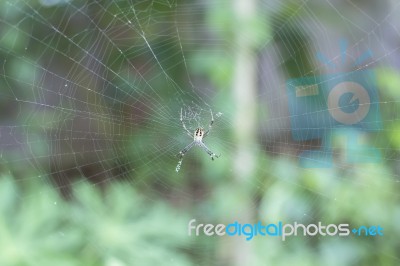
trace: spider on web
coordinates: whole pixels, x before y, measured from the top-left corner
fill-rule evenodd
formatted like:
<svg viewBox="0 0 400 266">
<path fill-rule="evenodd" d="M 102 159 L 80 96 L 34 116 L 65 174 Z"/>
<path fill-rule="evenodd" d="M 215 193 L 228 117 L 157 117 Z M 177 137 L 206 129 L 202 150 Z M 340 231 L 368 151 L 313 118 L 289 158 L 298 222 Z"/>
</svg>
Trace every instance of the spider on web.
<svg viewBox="0 0 400 266">
<path fill-rule="evenodd" d="M 211 116 L 211 120 L 207 131 L 205 131 L 203 127 L 200 126 L 194 130 L 194 133 L 191 133 L 186 126 L 184 120 L 183 121 L 182 107 L 181 109 L 180 118 L 183 128 L 188 135 L 189 136 L 194 140 L 189 144 L 176 155 L 179 157 L 179 161 L 177 166 L 176 167 L 176 172 L 179 172 L 183 159 L 184 155 L 193 147 L 196 146 L 200 147 L 210 156 L 213 161 L 215 157 L 216 158 L 219 158 L 220 155 L 217 155 L 210 150 L 205 144 L 202 140 L 209 135 L 211 129 L 214 122 L 214 119 L 213 114 L 211 108 L 210 110 Z"/>
</svg>

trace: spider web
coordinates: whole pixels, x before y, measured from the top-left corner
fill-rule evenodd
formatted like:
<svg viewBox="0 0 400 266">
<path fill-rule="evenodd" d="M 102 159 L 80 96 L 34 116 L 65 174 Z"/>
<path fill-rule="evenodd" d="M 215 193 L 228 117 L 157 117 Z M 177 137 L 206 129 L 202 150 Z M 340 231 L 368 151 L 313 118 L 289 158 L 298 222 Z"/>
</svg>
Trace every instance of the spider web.
<svg viewBox="0 0 400 266">
<path fill-rule="evenodd" d="M 187 1 L 93 1 L 44 0 L 40 1 L 0 1 L 0 65 L 1 109 L 0 146 L 2 170 L 12 172 L 15 178 L 51 182 L 68 198 L 73 194 L 71 187 L 85 179 L 100 187 L 111 181 L 127 180 L 134 186 L 150 192 L 147 197 L 163 197 L 181 202 L 191 202 L 195 209 L 192 214 L 204 221 L 224 221 L 225 200 L 217 200 L 230 192 L 223 184 L 231 182 L 236 143 L 231 133 L 237 130 L 232 122 L 236 106 L 232 99 L 229 81 L 236 47 L 232 48 L 228 24 L 232 23 L 234 32 L 242 29 L 226 17 L 231 4 L 226 1 L 211 2 Z M 384 225 L 389 232 L 399 232 L 394 216 L 399 213 L 397 191 L 399 182 L 398 91 L 396 73 L 399 63 L 400 22 L 396 15 L 400 4 L 390 0 L 382 3 L 343 1 L 298 2 L 260 1 L 259 6 L 268 20 L 259 22 L 262 30 L 271 31 L 271 37 L 264 39 L 256 51 L 258 67 L 257 116 L 257 145 L 246 148 L 257 155 L 254 178 L 245 181 L 251 192 L 246 196 L 252 204 L 245 207 L 263 221 L 296 221 L 305 223 L 320 220 L 332 223 L 342 221 L 331 212 L 342 211 L 349 217 L 354 209 L 348 206 L 339 209 L 337 204 L 352 201 L 360 210 L 360 221 Z M 322 140 L 294 141 L 290 121 L 297 116 L 290 113 L 286 81 L 292 78 L 307 77 L 316 78 L 325 74 L 367 70 L 376 70 L 383 129 L 369 134 L 362 141 L 380 150 L 382 162 L 371 164 L 356 164 L 346 161 L 346 142 L 341 134 L 334 137 L 334 165 L 328 169 L 305 169 L 298 162 L 301 151 L 320 149 Z M 320 262 L 331 258 L 338 264 L 349 264 L 363 261 L 356 256 L 367 258 L 366 250 L 376 248 L 376 242 L 336 239 L 318 244 Z M 305 257 L 296 241 L 284 244 L 258 238 L 253 245 L 254 261 L 285 262 L 302 259 L 311 263 L 313 256 Z M 174 171 L 179 159 L 175 155 L 191 141 L 185 133 L 179 120 L 181 108 L 187 128 L 207 127 L 213 111 L 215 122 L 206 142 L 209 148 L 222 156 L 212 162 L 204 151 L 193 149 L 186 155 L 178 174 Z M 216 253 L 215 242 L 200 241 L 192 251 L 198 265 L 208 265 L 212 259 L 224 261 Z M 235 246 L 230 239 L 223 238 L 219 243 L 223 255 Z M 379 197 L 387 197 L 387 205 L 396 210 L 392 216 L 382 209 Z M 398 255 L 382 249 L 378 254 L 389 260 L 398 262 Z M 352 251 L 339 258 L 330 249 L 333 245 L 340 253 L 342 245 Z M 313 239 L 300 238 L 307 252 L 312 253 Z M 287 260 L 280 257 L 289 248 L 295 251 Z M 344 38 L 348 40 L 346 48 L 339 41 Z M 360 198 L 370 198 L 372 203 L 366 204 Z M 365 51 L 372 51 L 372 56 L 365 57 Z M 330 134 L 336 134 L 336 129 L 328 128 Z M 27 195 L 17 195 L 27 201 Z M 258 249 L 271 251 L 268 255 Z M 215 205 L 215 212 L 208 209 Z M 388 243 L 394 243 L 388 235 Z M 322 150 L 323 157 L 329 153 Z"/>
</svg>

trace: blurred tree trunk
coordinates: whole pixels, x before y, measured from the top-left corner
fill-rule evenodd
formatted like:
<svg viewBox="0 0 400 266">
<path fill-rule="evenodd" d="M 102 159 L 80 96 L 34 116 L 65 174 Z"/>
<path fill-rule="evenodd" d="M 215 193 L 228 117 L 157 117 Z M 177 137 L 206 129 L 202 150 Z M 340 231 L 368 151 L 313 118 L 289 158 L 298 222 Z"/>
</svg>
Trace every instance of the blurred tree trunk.
<svg viewBox="0 0 400 266">
<path fill-rule="evenodd" d="M 233 49 L 236 53 L 235 62 L 235 68 L 233 82 L 233 97 L 235 109 L 234 120 L 234 141 L 236 144 L 236 151 L 233 160 L 235 193 L 239 197 L 240 206 L 236 206 L 238 211 L 235 215 L 239 222 L 244 223 L 252 223 L 254 216 L 254 206 L 252 202 L 251 184 L 255 170 L 256 144 L 257 89 L 257 59 L 254 50 L 255 47 L 254 38 L 251 34 L 252 21 L 257 17 L 257 0 L 234 0 L 234 11 L 235 17 L 238 27 L 235 36 Z M 234 241 L 230 265 L 253 265 L 251 248 L 250 243 L 238 236 Z"/>
</svg>

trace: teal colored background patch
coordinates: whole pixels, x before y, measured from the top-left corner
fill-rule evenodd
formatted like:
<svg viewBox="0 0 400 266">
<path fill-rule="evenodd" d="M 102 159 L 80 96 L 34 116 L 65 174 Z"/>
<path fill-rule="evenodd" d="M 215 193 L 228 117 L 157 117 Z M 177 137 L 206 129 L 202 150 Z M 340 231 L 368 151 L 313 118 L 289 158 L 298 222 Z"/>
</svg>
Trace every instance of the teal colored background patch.
<svg viewBox="0 0 400 266">
<path fill-rule="evenodd" d="M 345 73 L 298 78 L 289 80 L 287 82 L 288 103 L 290 115 L 291 131 L 293 139 L 297 141 L 304 141 L 318 139 L 322 139 L 322 145 L 321 150 L 313 151 L 305 151 L 300 154 L 300 159 L 304 167 L 329 167 L 332 165 L 331 142 L 332 133 L 338 129 L 353 129 L 348 138 L 357 141 L 356 134 L 364 134 L 367 132 L 378 131 L 382 129 L 382 124 L 379 106 L 379 98 L 376 87 L 376 80 L 373 71 L 369 70 Z M 338 95 L 338 99 L 335 104 L 336 108 L 328 108 L 328 99 L 330 94 L 334 88 L 343 83 L 348 84 L 355 84 L 361 88 L 369 97 L 369 103 L 360 101 L 359 96 L 344 88 L 344 93 Z M 348 124 L 340 122 L 332 116 L 332 113 L 352 114 L 354 112 L 360 111 L 359 108 L 364 108 L 369 104 L 369 108 L 365 116 L 360 116 L 358 120 L 355 112 L 355 123 Z M 372 155 L 367 158 L 357 160 L 357 162 L 368 161 L 379 161 L 378 151 L 372 147 L 360 147 L 360 152 L 367 150 Z M 355 145 L 351 145 L 353 150 Z"/>
</svg>

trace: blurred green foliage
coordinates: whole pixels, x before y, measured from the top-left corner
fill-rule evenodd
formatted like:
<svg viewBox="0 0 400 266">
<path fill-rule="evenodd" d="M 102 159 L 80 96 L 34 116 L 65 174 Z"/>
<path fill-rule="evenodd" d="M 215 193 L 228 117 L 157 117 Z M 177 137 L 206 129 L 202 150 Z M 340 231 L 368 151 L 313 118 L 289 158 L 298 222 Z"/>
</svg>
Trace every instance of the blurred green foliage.
<svg viewBox="0 0 400 266">
<path fill-rule="evenodd" d="M 112 183 L 103 194 L 95 187 L 85 182 L 76 183 L 74 187 L 77 197 L 67 202 L 48 184 L 41 182 L 32 183 L 18 182 L 12 177 L 3 175 L 0 180 L 0 244 L 1 250 L 0 265 L 9 266 L 35 266 L 58 265 L 62 266 L 97 265 L 111 266 L 144 265 L 191 265 L 185 247 L 190 244 L 189 239 L 184 228 L 188 219 L 185 214 L 159 200 L 148 199 L 126 183 Z"/>
</svg>

